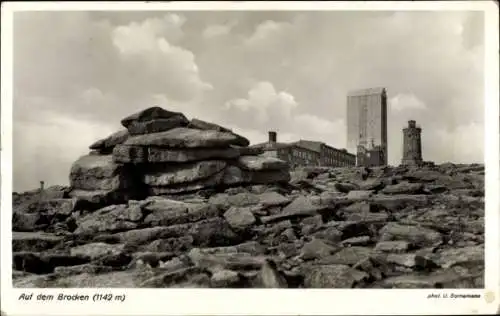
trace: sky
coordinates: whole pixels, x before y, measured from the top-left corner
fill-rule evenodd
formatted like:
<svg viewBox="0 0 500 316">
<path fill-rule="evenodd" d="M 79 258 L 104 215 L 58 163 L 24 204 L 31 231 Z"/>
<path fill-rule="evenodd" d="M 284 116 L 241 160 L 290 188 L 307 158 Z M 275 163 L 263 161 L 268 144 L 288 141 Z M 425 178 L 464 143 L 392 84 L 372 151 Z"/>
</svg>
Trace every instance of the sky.
<svg viewBox="0 0 500 316">
<path fill-rule="evenodd" d="M 254 143 L 266 141 L 268 130 L 278 131 L 278 141 L 287 142 L 301 139 L 318 140 L 338 148 L 346 147 L 346 104 L 348 91 L 376 87 L 386 87 L 388 96 L 388 126 L 389 164 L 398 165 L 402 157 L 402 130 L 412 118 L 422 127 L 423 160 L 460 163 L 484 162 L 484 15 L 479 11 L 172 11 L 113 11 L 39 11 L 14 13 L 13 74 L 13 191 L 22 191 L 37 188 L 42 179 L 47 185 L 68 184 L 71 163 L 89 152 L 90 144 L 122 128 L 119 122 L 122 118 L 150 106 L 160 106 L 168 110 L 183 112 L 189 118 L 199 118 L 231 128 Z"/>
</svg>

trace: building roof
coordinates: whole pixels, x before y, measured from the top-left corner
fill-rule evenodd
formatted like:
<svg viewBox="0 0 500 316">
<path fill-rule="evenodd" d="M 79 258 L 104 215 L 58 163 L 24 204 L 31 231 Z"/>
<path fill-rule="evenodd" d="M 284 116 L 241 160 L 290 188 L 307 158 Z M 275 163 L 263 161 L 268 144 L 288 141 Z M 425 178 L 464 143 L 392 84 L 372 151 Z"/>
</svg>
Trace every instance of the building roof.
<svg viewBox="0 0 500 316">
<path fill-rule="evenodd" d="M 260 143 L 248 146 L 254 148 L 260 148 L 266 151 L 275 150 L 283 148 L 288 148 L 294 146 L 319 153 L 321 153 L 322 146 L 325 146 L 337 151 L 339 151 L 352 156 L 356 156 L 345 149 L 339 149 L 328 145 L 322 142 L 318 141 L 302 140 L 288 143 L 272 142 L 274 143 L 266 142 Z"/>
<path fill-rule="evenodd" d="M 249 147 L 256 148 L 261 148 L 265 150 L 274 150 L 282 148 L 286 148 L 291 146 L 293 145 L 288 143 L 270 142 L 262 142 L 264 143 L 260 143 L 249 146 Z"/>
<path fill-rule="evenodd" d="M 348 92 L 348 96 L 355 96 L 372 95 L 377 94 L 375 95 L 383 94 L 381 93 L 385 92 L 385 88 L 380 87 L 377 87 L 373 88 L 363 89 L 353 90 Z"/>
<path fill-rule="evenodd" d="M 300 147 L 311 150 L 312 151 L 321 152 L 321 148 L 324 143 L 318 141 L 300 140 L 294 143 L 295 144 Z"/>
</svg>

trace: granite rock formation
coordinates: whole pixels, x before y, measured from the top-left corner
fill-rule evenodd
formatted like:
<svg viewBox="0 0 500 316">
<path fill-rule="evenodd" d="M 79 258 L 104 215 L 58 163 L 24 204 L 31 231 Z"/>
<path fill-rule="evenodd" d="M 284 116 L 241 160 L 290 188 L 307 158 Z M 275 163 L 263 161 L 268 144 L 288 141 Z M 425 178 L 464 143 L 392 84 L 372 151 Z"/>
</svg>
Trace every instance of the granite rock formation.
<svg viewBox="0 0 500 316">
<path fill-rule="evenodd" d="M 261 157 L 259 150 L 248 148 L 249 140 L 219 125 L 197 119 L 189 120 L 181 113 L 168 111 L 158 107 L 151 107 L 122 119 L 121 124 L 126 128 L 96 142 L 90 146 L 91 153 L 78 159 L 73 165 L 70 173 L 71 197 L 76 198 L 80 206 L 94 209 L 116 203 L 122 203 L 132 199 L 142 199 L 146 196 L 192 192 L 197 190 L 221 188 L 246 184 L 264 184 L 274 182 L 286 182 L 290 179 L 288 167 L 283 161 L 270 157 Z"/>
<path fill-rule="evenodd" d="M 70 170 L 70 187 L 54 186 L 45 189 L 13 194 L 13 282 L 15 287 L 136 287 L 151 288 L 174 287 L 238 288 L 483 288 L 484 281 L 484 165 L 429 164 L 419 167 L 327 168 L 315 167 L 292 170 L 281 160 L 261 156 L 259 151 L 248 148 L 248 140 L 221 126 L 195 119 L 189 121 L 184 115 L 153 107 L 121 120 L 125 129 L 91 145 L 91 153 L 78 159 Z"/>
<path fill-rule="evenodd" d="M 296 288 L 483 288 L 484 281 L 484 166 L 446 164 L 419 168 L 406 167 L 364 168 L 303 168 L 291 172 L 291 181 L 287 183 L 245 184 L 210 191 L 204 190 L 155 196 L 108 205 L 95 210 L 80 207 L 76 198 L 70 198 L 71 187 L 48 187 L 41 198 L 37 191 L 14 195 L 13 249 L 14 287 L 121 287 Z M 208 163 L 190 163 L 190 168 L 158 176 L 149 176 L 145 181 L 154 188 L 167 187 L 173 182 L 186 183 L 227 168 L 227 159 Z M 111 179 L 116 169 L 108 169 L 101 173 L 88 173 L 93 188 L 104 183 L 111 188 L 121 181 Z M 241 172 L 263 167 L 260 160 L 245 158 L 237 168 Z M 274 163 L 266 165 L 271 171 L 280 165 Z"/>
</svg>

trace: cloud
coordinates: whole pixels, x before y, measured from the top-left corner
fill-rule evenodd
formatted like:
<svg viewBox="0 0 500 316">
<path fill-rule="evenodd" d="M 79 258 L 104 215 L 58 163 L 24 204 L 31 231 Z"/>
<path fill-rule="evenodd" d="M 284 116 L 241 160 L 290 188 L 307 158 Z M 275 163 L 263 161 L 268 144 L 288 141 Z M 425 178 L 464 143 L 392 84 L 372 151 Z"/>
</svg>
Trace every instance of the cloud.
<svg viewBox="0 0 500 316">
<path fill-rule="evenodd" d="M 15 157 L 13 167 L 13 187 L 14 191 L 24 190 L 37 187 L 40 181 L 44 181 L 48 186 L 60 184 L 66 186 L 69 182 L 69 173 L 72 163 L 81 156 L 88 153 L 88 146 L 95 141 L 116 131 L 116 127 L 112 125 L 105 125 L 77 117 L 68 116 L 57 112 L 47 110 L 38 112 L 35 120 L 16 120 L 13 132 L 13 156 Z"/>
<path fill-rule="evenodd" d="M 439 129 L 434 132 L 432 131 L 427 131 L 427 135 L 423 144 L 423 148 L 428 147 L 427 156 L 431 159 L 440 162 L 471 163 L 473 162 L 480 163 L 484 163 L 484 158 L 477 153 L 484 153 L 484 128 L 482 125 L 472 122 L 458 126 L 454 129 L 450 131 Z M 436 148 L 438 144 L 439 148 Z"/>
<path fill-rule="evenodd" d="M 381 86 L 387 88 L 390 105 L 388 116 L 389 160 L 394 163 L 401 162 L 402 130 L 411 118 L 423 127 L 423 158 L 438 161 L 482 161 L 484 153 L 479 145 L 484 124 L 484 13 L 468 11 L 388 12 L 358 11 L 253 11 L 119 12 L 19 12 L 14 16 L 14 122 L 17 138 L 25 141 L 22 155 L 28 157 L 40 151 L 32 135 L 44 132 L 38 118 L 50 113 L 56 119 L 52 123 L 63 127 L 69 135 L 75 135 L 71 145 L 86 150 L 91 140 L 81 136 L 77 130 L 85 130 L 85 126 L 98 126 L 95 136 L 105 137 L 109 127 L 120 128 L 119 122 L 123 117 L 152 105 L 183 112 L 189 117 L 195 117 L 238 129 L 252 141 L 266 141 L 268 130 L 276 130 L 280 141 L 302 139 L 321 140 L 335 147 L 345 147 L 346 96 L 349 90 Z M 51 143 L 52 150 L 38 156 L 39 163 L 52 166 L 39 169 L 37 177 L 48 178 L 60 172 L 53 161 L 63 163 L 56 153 L 66 151 L 66 144 L 58 141 L 56 133 L 46 132 L 44 141 Z M 16 183 L 33 183 L 32 169 L 17 168 Z M 73 127 L 66 118 L 81 122 Z M 13 161 L 22 161 L 17 150 Z M 473 145 L 462 145 L 465 140 Z"/>
<path fill-rule="evenodd" d="M 226 102 L 225 107 L 229 112 L 227 116 L 238 120 L 246 117 L 248 122 L 247 126 L 256 126 L 260 127 L 262 131 L 275 131 L 279 132 L 281 141 L 296 141 L 300 139 L 318 140 L 326 142 L 333 146 L 343 146 L 345 135 L 345 124 L 343 120 L 332 121 L 313 115 L 299 112 L 300 106 L 290 93 L 282 91 L 277 91 L 271 83 L 266 81 L 256 83 L 249 91 L 247 99 L 236 99 Z"/>
<path fill-rule="evenodd" d="M 142 79 L 147 80 L 152 84 L 148 87 L 150 92 L 159 93 L 166 91 L 170 98 L 182 101 L 188 100 L 207 90 L 211 90 L 212 86 L 200 78 L 199 68 L 196 63 L 194 54 L 189 50 L 170 44 L 167 37 L 162 35 L 164 30 L 163 25 L 164 21 L 160 21 L 156 19 L 150 20 L 149 19 L 140 24 L 134 23 L 124 26 L 117 26 L 112 33 L 112 39 L 125 63 L 133 70 L 142 69 L 142 71 L 134 73 L 143 75 Z M 178 27 L 182 26 L 184 20 L 175 14 L 176 18 L 168 16 L 163 20 L 173 21 L 172 24 Z"/>
<path fill-rule="evenodd" d="M 424 110 L 427 108 L 425 104 L 413 94 L 398 94 L 389 100 L 389 105 L 390 109 L 395 111 L 416 110 Z"/>
<path fill-rule="evenodd" d="M 140 52 L 146 50 L 154 50 L 156 47 L 158 39 L 163 39 L 172 42 L 176 41 L 183 36 L 182 26 L 186 21 L 184 17 L 176 14 L 168 14 L 161 18 L 149 18 L 139 23 L 133 22 L 127 25 L 123 25 L 116 27 L 113 31 L 113 43 L 119 48 L 122 53 L 129 53 Z"/>
<path fill-rule="evenodd" d="M 237 99 L 228 101 L 225 105 L 226 109 L 240 111 L 244 115 L 252 115 L 252 117 L 257 124 L 268 124 L 277 120 L 286 120 L 291 117 L 293 109 L 298 106 L 293 96 L 288 93 L 283 91 L 277 92 L 274 87 L 270 82 L 265 81 L 259 82 L 248 92 L 248 99 Z"/>
<path fill-rule="evenodd" d="M 268 20 L 256 26 L 255 30 L 252 35 L 245 40 L 245 44 L 249 46 L 259 46 L 261 47 L 271 42 L 273 39 L 283 37 L 287 32 L 293 25 L 289 23 L 283 22 L 279 22 Z"/>
<path fill-rule="evenodd" d="M 215 24 L 207 26 L 203 31 L 203 34 L 202 34 L 205 39 L 211 39 L 227 35 L 231 32 L 232 28 L 236 25 L 235 21 L 227 24 Z"/>
</svg>

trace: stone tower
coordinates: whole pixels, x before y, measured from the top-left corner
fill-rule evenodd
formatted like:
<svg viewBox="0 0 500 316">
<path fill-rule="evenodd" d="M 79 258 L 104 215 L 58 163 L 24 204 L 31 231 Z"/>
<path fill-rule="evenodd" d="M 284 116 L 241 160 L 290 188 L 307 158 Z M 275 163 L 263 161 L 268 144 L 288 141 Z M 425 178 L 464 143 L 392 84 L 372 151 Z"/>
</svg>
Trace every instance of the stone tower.
<svg viewBox="0 0 500 316">
<path fill-rule="evenodd" d="M 423 163 L 422 155 L 421 138 L 421 128 L 416 126 L 416 123 L 413 119 L 408 122 L 408 127 L 403 129 L 404 138 L 403 141 L 403 152 L 402 165 L 419 165 Z"/>
</svg>

